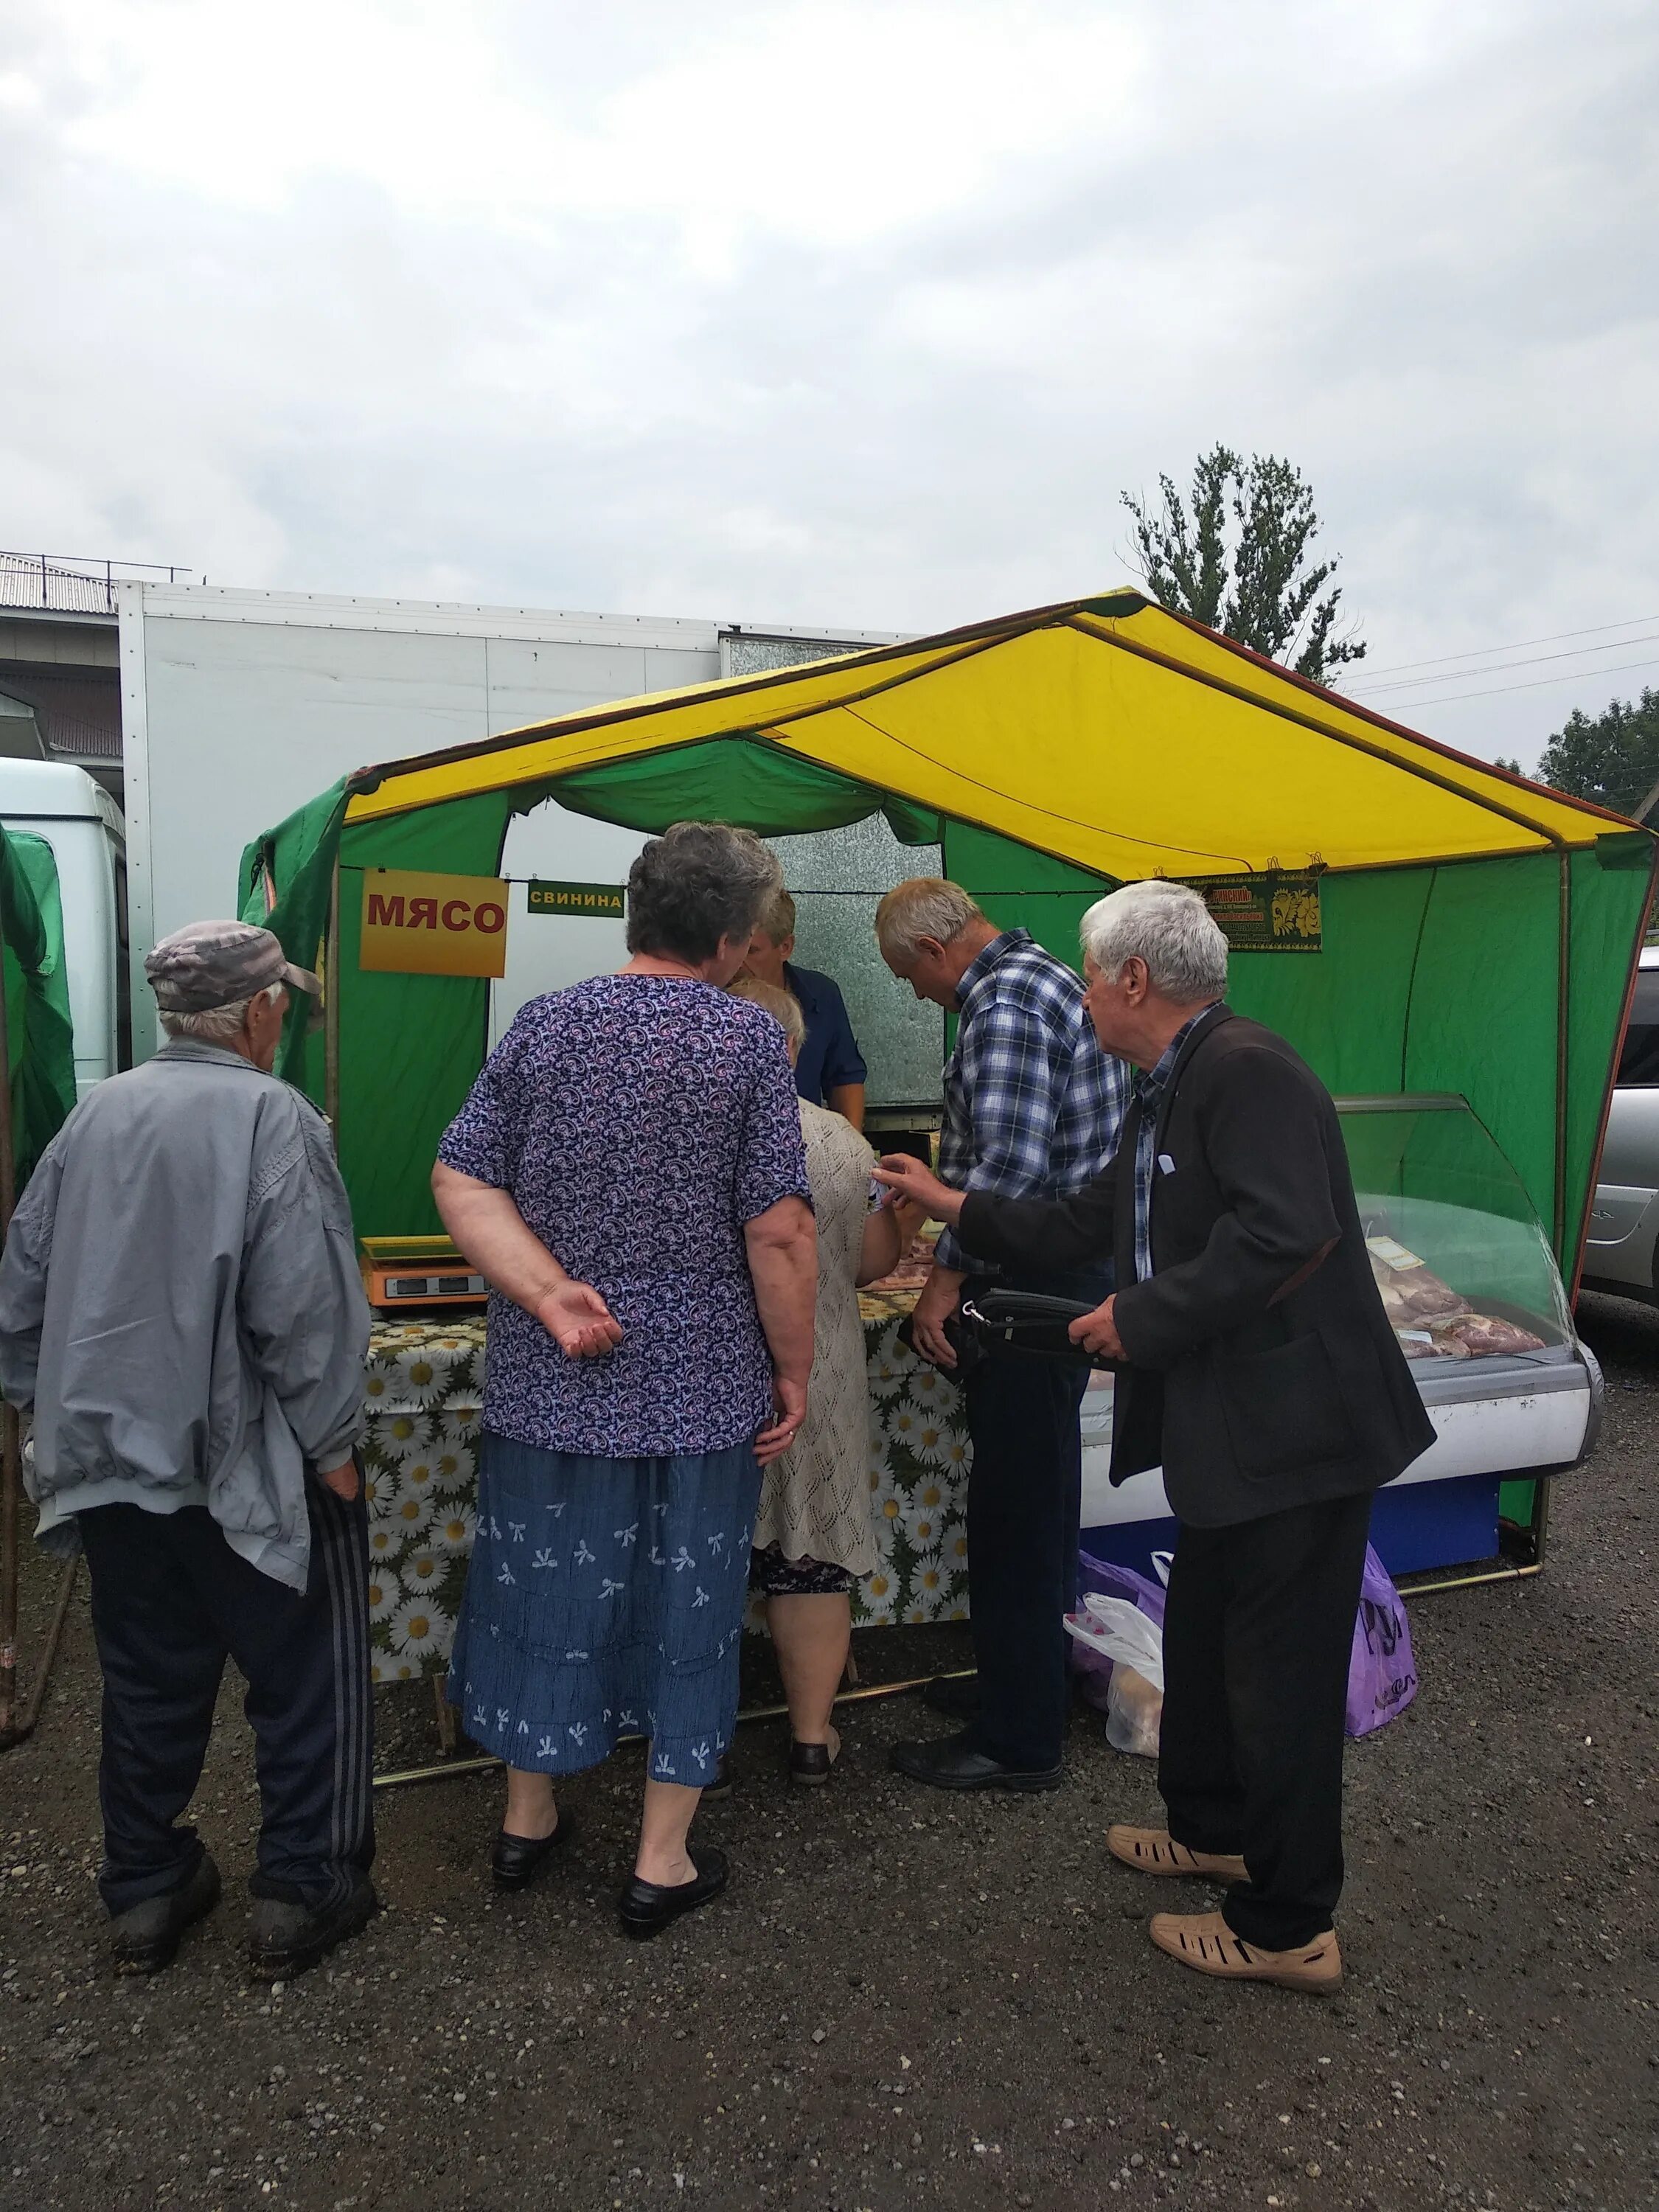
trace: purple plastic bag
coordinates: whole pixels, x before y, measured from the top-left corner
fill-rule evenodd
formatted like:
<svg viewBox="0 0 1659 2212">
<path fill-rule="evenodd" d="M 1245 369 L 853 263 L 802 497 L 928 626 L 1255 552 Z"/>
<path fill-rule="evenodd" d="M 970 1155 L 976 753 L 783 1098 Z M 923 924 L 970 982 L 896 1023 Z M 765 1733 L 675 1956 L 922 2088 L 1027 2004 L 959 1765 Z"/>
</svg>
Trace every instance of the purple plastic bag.
<svg viewBox="0 0 1659 2212">
<path fill-rule="evenodd" d="M 1368 1547 L 1352 1648 L 1346 1702 L 1346 1734 L 1352 1738 L 1370 1734 L 1406 1710 L 1417 1694 L 1418 1682 L 1408 1623 L 1402 1601 L 1375 1550 Z M 1133 1571 L 1085 1553 L 1079 1553 L 1079 1599 L 1089 1592 L 1129 1600 L 1162 1628 L 1167 1594 L 1161 1584 Z M 1085 1698 L 1103 1712 L 1107 1708 L 1113 1662 L 1077 1639 L 1069 1639 L 1071 1664 Z"/>
<path fill-rule="evenodd" d="M 1162 1584 L 1125 1567 L 1096 1559 L 1084 1551 L 1079 1557 L 1079 1604 L 1087 1594 L 1121 1598 L 1133 1603 L 1162 1629 L 1165 1606 L 1165 1592 Z M 1113 1662 L 1075 1638 L 1068 1638 L 1072 1667 L 1085 1699 L 1101 1711 L 1107 1711 Z"/>
<path fill-rule="evenodd" d="M 1351 1737 L 1364 1736 L 1395 1718 L 1411 1704 L 1419 1689 L 1410 1632 L 1403 1602 L 1375 1550 L 1368 1546 L 1362 1583 L 1361 1601 L 1353 1635 L 1346 1699 L 1346 1734 Z"/>
</svg>

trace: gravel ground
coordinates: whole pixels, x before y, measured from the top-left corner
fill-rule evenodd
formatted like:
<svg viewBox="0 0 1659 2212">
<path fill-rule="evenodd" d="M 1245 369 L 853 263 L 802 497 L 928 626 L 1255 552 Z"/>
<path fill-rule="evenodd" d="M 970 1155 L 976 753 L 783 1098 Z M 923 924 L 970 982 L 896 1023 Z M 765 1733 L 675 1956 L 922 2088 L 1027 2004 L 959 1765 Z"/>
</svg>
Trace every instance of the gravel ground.
<svg viewBox="0 0 1659 2212">
<path fill-rule="evenodd" d="M 843 1765 L 826 1792 L 789 1791 L 777 1722 L 744 1729 L 738 1794 L 700 1819 L 735 1864 L 728 1898 L 650 1946 L 625 1943 L 610 1910 L 630 1847 L 637 1757 L 581 1778 L 564 1799 L 580 1826 L 569 1863 L 522 1901 L 496 1901 L 480 1878 L 500 1800 L 489 1775 L 387 1793 L 379 1802 L 385 1916 L 333 1963 L 277 1993 L 245 1981 L 240 1948 L 256 1810 L 245 1730 L 229 1697 L 196 1809 L 231 1887 L 172 1970 L 143 1985 L 112 1978 L 94 1891 L 97 1679 L 83 1603 L 75 1613 L 39 1735 L 0 1764 L 0 2203 L 43 2212 L 284 2205 L 305 2212 L 516 2208 L 1008 2207 L 1073 2212 L 1159 2202 L 1237 2208 L 1641 2207 L 1659 2204 L 1659 1941 L 1656 1941 L 1654 1567 L 1659 1558 L 1659 1314 L 1589 1299 L 1583 1320 L 1607 1369 L 1610 1418 L 1594 1466 L 1558 1490 L 1547 1571 L 1537 1580 L 1425 1599 L 1412 1612 L 1423 1687 L 1413 1711 L 1349 1758 L 1350 1881 L 1340 1923 L 1350 1979 L 1334 2002 L 1204 1983 L 1151 1951 L 1145 1921 L 1171 1898 L 1107 1859 L 1106 1822 L 1155 1816 L 1152 1771 L 1112 1753 L 1091 1716 L 1077 1718 L 1066 1789 L 1040 1799 L 939 1799 L 888 1772 L 887 1746 L 934 1723 L 909 1697 L 852 1708 Z M 961 1631 L 869 1632 L 860 1647 L 870 1680 L 961 1663 Z M 383 1764 L 426 1756 L 430 1723 L 419 1691 L 383 1693 Z M 52 1579 L 32 1565 L 27 1607 L 38 1633 Z"/>
</svg>

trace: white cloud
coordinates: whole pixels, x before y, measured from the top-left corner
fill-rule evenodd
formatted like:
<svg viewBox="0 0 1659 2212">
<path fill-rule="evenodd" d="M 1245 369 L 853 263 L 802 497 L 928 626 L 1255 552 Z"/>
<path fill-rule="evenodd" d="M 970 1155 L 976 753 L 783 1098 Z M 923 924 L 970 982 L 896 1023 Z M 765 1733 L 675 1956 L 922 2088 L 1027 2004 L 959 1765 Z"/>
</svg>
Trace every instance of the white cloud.
<svg viewBox="0 0 1659 2212">
<path fill-rule="evenodd" d="M 1117 499 L 1215 441 L 1290 453 L 1310 475 L 1378 667 L 1659 609 L 1651 112 L 1659 33 L 1637 7 L 1270 0 L 1247 10 L 1191 0 L 1155 12 L 1080 0 L 671 7 L 295 0 L 280 16 L 185 0 L 84 0 L 0 30 L 0 223 L 9 243 L 0 434 L 10 542 L 191 562 L 215 579 L 896 628 L 939 624 L 1112 581 L 1127 538 Z M 1436 708 L 1417 691 L 1376 698 L 1455 742 L 1529 756 L 1580 693 L 1570 684 Z"/>
</svg>

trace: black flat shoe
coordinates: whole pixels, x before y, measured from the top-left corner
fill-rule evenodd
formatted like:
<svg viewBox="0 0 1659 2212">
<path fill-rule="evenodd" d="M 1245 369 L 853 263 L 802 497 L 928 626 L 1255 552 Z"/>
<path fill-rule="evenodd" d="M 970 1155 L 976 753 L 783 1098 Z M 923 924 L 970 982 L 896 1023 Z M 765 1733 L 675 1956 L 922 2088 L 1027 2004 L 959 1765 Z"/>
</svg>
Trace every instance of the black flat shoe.
<svg viewBox="0 0 1659 2212">
<path fill-rule="evenodd" d="M 835 1743 L 808 1743 L 792 1739 L 788 1757 L 788 1775 L 792 1784 L 808 1787 L 820 1787 L 827 1784 L 842 1748 L 838 1736 Z"/>
<path fill-rule="evenodd" d="M 250 1971 L 255 1978 L 287 1981 L 313 1966 L 338 1944 L 357 1936 L 380 1909 L 379 1897 L 367 1875 L 359 1875 L 347 1897 L 336 1905 L 313 1909 L 296 1902 L 255 1897 L 249 1937 Z"/>
<path fill-rule="evenodd" d="M 702 1797 L 706 1800 L 720 1800 L 731 1796 L 734 1786 L 734 1778 L 728 1755 L 723 1754 L 719 1759 L 714 1777 L 702 1790 Z"/>
<path fill-rule="evenodd" d="M 929 1709 L 964 1723 L 977 1719 L 981 1708 L 981 1692 L 976 1673 L 963 1676 L 940 1676 L 933 1678 L 922 1691 L 922 1700 Z"/>
<path fill-rule="evenodd" d="M 573 1825 L 568 1815 L 562 1813 L 554 1831 L 544 1839 L 517 1837 L 502 1829 L 495 1839 L 490 1863 L 492 1880 L 496 1888 L 514 1892 L 527 1887 L 551 1856 L 569 1839 Z"/>
<path fill-rule="evenodd" d="M 690 1883 L 675 1886 L 654 1885 L 635 1875 L 619 1898 L 618 1912 L 623 1932 L 639 1941 L 655 1936 L 676 1919 L 710 1901 L 726 1887 L 729 1870 L 725 1855 L 714 1846 L 700 1846 L 695 1855 L 689 1853 L 696 1877 Z"/>
<path fill-rule="evenodd" d="M 960 1790 L 997 1789 L 1029 1792 L 1052 1790 L 1061 1784 L 1063 1765 L 1032 1770 L 1010 1766 L 972 1747 L 965 1735 L 919 1742 L 901 1743 L 893 1747 L 889 1759 L 895 1770 L 930 1786 Z"/>
<path fill-rule="evenodd" d="M 204 1850 L 190 1876 L 177 1888 L 131 1907 L 112 1919 L 113 1961 L 118 1973 L 149 1975 L 162 1969 L 174 1959 L 184 1931 L 211 1911 L 221 1897 L 221 1877 L 212 1856 Z"/>
</svg>

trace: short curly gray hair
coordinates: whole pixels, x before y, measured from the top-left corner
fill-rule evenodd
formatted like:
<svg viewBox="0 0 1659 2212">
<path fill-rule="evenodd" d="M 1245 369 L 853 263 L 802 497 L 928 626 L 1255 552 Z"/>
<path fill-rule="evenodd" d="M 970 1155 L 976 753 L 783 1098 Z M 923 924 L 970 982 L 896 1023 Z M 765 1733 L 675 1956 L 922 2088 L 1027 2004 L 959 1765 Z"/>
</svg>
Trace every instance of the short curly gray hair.
<svg viewBox="0 0 1659 2212">
<path fill-rule="evenodd" d="M 799 1002 L 792 993 L 753 976 L 743 975 L 731 987 L 731 994 L 753 1003 L 773 1018 L 782 1030 L 793 1057 L 799 1052 L 805 1042 L 806 1028 L 805 1016 Z"/>
<path fill-rule="evenodd" d="M 1199 892 L 1186 884 L 1158 878 L 1125 885 L 1093 904 L 1082 917 L 1082 947 L 1108 979 L 1115 982 L 1131 956 L 1144 959 L 1153 989 L 1179 1006 L 1214 1000 L 1224 995 L 1227 979 L 1228 943 Z"/>
<path fill-rule="evenodd" d="M 924 936 L 946 945 L 974 921 L 984 920 L 981 908 L 962 887 L 945 878 L 915 878 L 900 884 L 882 898 L 875 910 L 874 927 L 879 949 L 888 958 L 914 959 Z"/>
<path fill-rule="evenodd" d="M 646 846 L 630 869 L 627 896 L 627 943 L 629 950 L 699 963 L 713 957 L 723 939 L 748 939 L 768 898 L 782 886 L 782 870 L 775 854 L 750 831 L 717 823 L 677 823 Z"/>
</svg>

